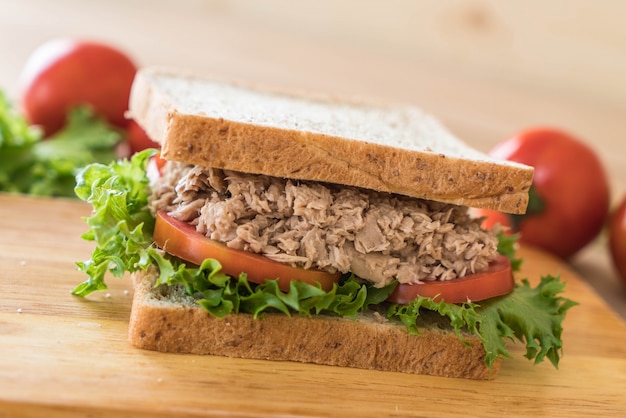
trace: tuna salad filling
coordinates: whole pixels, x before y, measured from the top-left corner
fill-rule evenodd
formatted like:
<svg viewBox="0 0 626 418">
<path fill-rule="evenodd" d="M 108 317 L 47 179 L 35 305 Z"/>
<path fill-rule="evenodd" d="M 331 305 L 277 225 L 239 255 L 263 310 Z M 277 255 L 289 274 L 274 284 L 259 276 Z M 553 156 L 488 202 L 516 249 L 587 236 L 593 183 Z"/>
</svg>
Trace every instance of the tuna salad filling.
<svg viewBox="0 0 626 418">
<path fill-rule="evenodd" d="M 195 225 L 197 231 L 232 248 L 261 254 L 275 261 L 303 268 L 345 273 L 350 272 L 381 287 L 396 279 L 401 283 L 420 283 L 430 280 L 450 280 L 485 270 L 497 256 L 497 238 L 495 233 L 480 228 L 480 220 L 471 218 L 464 207 L 333 184 L 301 181 L 168 162 L 163 168 L 162 174 L 152 187 L 151 211 L 165 210 L 174 218 Z"/>
</svg>

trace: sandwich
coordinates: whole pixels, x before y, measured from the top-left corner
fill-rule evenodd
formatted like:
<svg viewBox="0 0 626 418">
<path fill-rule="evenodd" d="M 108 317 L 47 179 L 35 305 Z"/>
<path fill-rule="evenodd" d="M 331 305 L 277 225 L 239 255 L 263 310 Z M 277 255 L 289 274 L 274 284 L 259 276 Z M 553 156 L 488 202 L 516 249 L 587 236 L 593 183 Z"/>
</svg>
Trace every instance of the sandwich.
<svg viewBox="0 0 626 418">
<path fill-rule="evenodd" d="M 516 280 L 515 237 L 496 229 L 486 230 L 467 213 L 470 207 L 524 213 L 533 176 L 533 168 L 492 158 L 469 147 L 430 116 L 413 106 L 385 105 L 309 95 L 296 95 L 239 83 L 225 82 L 170 69 L 146 68 L 138 71 L 131 93 L 129 114 L 160 147 L 108 165 L 92 164 L 77 174 L 76 195 L 94 206 L 84 238 L 96 243 L 91 259 L 77 264 L 90 277 L 72 292 L 81 296 L 106 288 L 105 275 L 132 276 L 134 292 L 129 328 L 130 344 L 143 349 L 327 365 L 476 379 L 494 379 L 508 350 L 506 344 L 517 341 L 526 345 L 526 357 L 538 363 L 547 358 L 557 367 L 562 348 L 562 324 L 566 311 L 576 303 L 562 296 L 564 285 L 556 276 L 546 276 L 533 288 L 527 279 Z"/>
</svg>

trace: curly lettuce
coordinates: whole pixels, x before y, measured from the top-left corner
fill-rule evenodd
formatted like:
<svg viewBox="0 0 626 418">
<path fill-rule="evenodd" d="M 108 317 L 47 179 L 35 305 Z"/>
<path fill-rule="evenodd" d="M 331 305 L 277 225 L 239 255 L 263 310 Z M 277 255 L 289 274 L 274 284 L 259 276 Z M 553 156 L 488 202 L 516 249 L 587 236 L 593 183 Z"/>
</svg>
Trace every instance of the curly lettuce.
<svg viewBox="0 0 626 418">
<path fill-rule="evenodd" d="M 510 294 L 475 303 L 451 304 L 443 302 L 436 302 L 430 298 L 420 297 L 407 305 L 393 305 L 389 308 L 388 317 L 400 319 L 412 334 L 420 334 L 416 323 L 422 309 L 434 311 L 448 318 L 458 337 L 463 340 L 462 331 L 466 330 L 479 337 L 486 351 L 485 363 L 491 366 L 498 358 L 511 356 L 505 346 L 507 342 L 516 340 L 526 345 L 526 358 L 540 363 L 547 357 L 554 366 L 558 367 L 562 345 L 562 322 L 568 309 L 576 305 L 576 302 L 558 295 L 564 291 L 564 283 L 555 276 L 543 276 L 536 288 L 531 287 L 527 279 L 522 280 Z"/>
<path fill-rule="evenodd" d="M 511 357 L 505 345 L 510 341 L 520 341 L 526 345 L 526 357 L 538 363 L 548 358 L 556 368 L 560 359 L 562 324 L 566 311 L 577 304 L 559 295 L 564 291 L 564 283 L 556 276 L 545 276 L 534 289 L 526 279 L 520 282 L 511 294 L 476 303 L 451 304 L 421 297 L 406 306 L 385 302 L 397 284 L 376 288 L 360 281 L 353 275 L 346 275 L 328 293 L 319 287 L 296 281 L 291 282 L 289 291 L 285 292 L 278 288 L 277 280 L 268 280 L 265 284 L 257 285 L 248 282 L 245 273 L 236 278 L 221 273 L 221 265 L 217 260 L 207 259 L 199 267 L 192 267 L 152 246 L 152 235 L 155 222 L 148 208 L 149 182 L 146 175 L 148 160 L 157 151 L 147 150 L 135 155 L 132 159 L 114 162 L 108 165 L 92 164 L 81 170 L 76 179 L 76 193 L 79 198 L 93 205 L 93 213 L 85 219 L 90 229 L 82 237 L 97 244 L 90 259 L 76 264 L 89 278 L 73 290 L 74 295 L 85 296 L 95 291 L 106 289 L 105 276 L 109 273 L 116 277 L 157 266 L 158 274 L 156 285 L 181 285 L 189 295 L 193 296 L 198 304 L 212 315 L 222 317 L 235 313 L 248 313 L 260 318 L 265 312 L 281 312 L 287 315 L 308 315 L 326 314 L 352 317 L 374 305 L 383 305 L 389 319 L 403 323 L 411 334 L 419 334 L 418 320 L 425 310 L 436 312 L 447 319 L 461 341 L 465 331 L 480 337 L 487 354 L 484 362 L 490 367 L 498 358 Z M 501 235 L 501 252 L 515 260 L 515 237 Z M 520 261 L 514 261 L 513 266 L 518 267 Z"/>
<path fill-rule="evenodd" d="M 91 216 L 85 219 L 90 229 L 81 238 L 90 241 L 95 241 L 97 245 L 90 260 L 77 263 L 79 269 L 88 275 L 89 279 L 74 289 L 73 294 L 84 296 L 95 291 L 108 289 L 105 283 L 105 276 L 109 271 L 116 277 L 121 277 L 127 272 L 134 272 L 140 269 L 146 269 L 151 265 L 150 246 L 155 221 L 147 208 L 148 200 L 149 183 L 146 173 L 147 161 L 156 151 L 146 150 L 134 155 L 132 159 L 113 162 L 107 165 L 95 163 L 82 168 L 76 176 L 75 192 L 77 197 L 92 204 L 94 210 Z"/>
</svg>

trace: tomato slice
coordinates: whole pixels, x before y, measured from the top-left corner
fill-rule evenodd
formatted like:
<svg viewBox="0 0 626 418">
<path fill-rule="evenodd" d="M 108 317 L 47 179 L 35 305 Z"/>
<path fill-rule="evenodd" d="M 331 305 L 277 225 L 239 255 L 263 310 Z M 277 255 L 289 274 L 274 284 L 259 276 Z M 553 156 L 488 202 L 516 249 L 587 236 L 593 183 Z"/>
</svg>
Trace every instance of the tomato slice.
<svg viewBox="0 0 626 418">
<path fill-rule="evenodd" d="M 399 304 L 407 304 L 421 296 L 433 298 L 436 302 L 442 300 L 448 303 L 460 303 L 470 301 L 475 302 L 507 294 L 513 291 L 515 284 L 510 262 L 507 257 L 500 255 L 489 266 L 488 270 L 461 278 L 443 281 L 429 281 L 422 284 L 399 284 L 387 300 Z"/>
<path fill-rule="evenodd" d="M 309 269 L 296 268 L 277 262 L 258 254 L 229 248 L 223 243 L 210 239 L 195 230 L 194 226 L 169 216 L 163 211 L 158 211 L 156 219 L 156 223 L 153 238 L 156 244 L 165 251 L 186 261 L 199 265 L 207 258 L 217 259 L 222 265 L 222 272 L 237 278 L 241 272 L 246 272 L 248 281 L 260 284 L 268 280 L 278 278 L 278 287 L 285 292 L 289 291 L 289 284 L 291 280 L 297 280 L 314 285 L 318 282 L 325 291 L 331 290 L 334 284 L 339 281 L 341 274 Z"/>
</svg>

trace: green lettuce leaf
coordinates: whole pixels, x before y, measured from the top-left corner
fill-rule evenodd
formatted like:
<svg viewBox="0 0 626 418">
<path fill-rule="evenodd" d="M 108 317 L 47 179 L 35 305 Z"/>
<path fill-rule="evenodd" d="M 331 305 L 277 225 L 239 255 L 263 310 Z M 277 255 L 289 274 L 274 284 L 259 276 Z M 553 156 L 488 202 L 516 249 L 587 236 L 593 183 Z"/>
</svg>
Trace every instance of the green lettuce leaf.
<svg viewBox="0 0 626 418">
<path fill-rule="evenodd" d="M 548 275 L 543 277 L 537 287 L 533 288 L 525 278 L 511 294 L 476 303 L 450 304 L 443 302 L 436 302 L 429 298 L 420 297 L 408 305 L 391 305 L 388 311 L 388 318 L 392 319 L 396 318 L 405 324 L 411 333 L 418 334 L 417 321 L 423 309 L 434 311 L 448 318 L 458 337 L 463 341 L 462 332 L 466 330 L 480 338 L 486 351 L 485 363 L 491 366 L 500 357 L 511 357 L 506 347 L 506 342 L 517 340 L 526 345 L 526 357 L 539 363 L 547 357 L 556 368 L 560 360 L 562 324 L 567 311 L 578 303 L 558 295 L 564 291 L 564 283 L 556 276 Z"/>
<path fill-rule="evenodd" d="M 261 285 L 249 283 L 245 274 L 233 278 L 221 272 L 221 265 L 217 260 L 207 259 L 199 267 L 190 267 L 180 260 L 162 252 L 152 244 L 154 221 L 148 209 L 149 184 L 146 174 L 148 160 L 157 151 L 147 150 L 135 155 L 131 160 L 116 161 L 108 165 L 90 164 L 77 175 L 76 195 L 94 206 L 92 215 L 85 219 L 90 229 L 82 237 L 96 243 L 91 259 L 77 264 L 90 278 L 72 291 L 75 295 L 85 296 L 94 291 L 106 289 L 105 277 L 108 272 L 117 277 L 153 266 L 158 268 L 157 285 L 180 285 L 203 308 L 216 317 L 222 317 L 235 313 L 248 313 L 260 318 L 265 312 L 281 312 L 286 315 L 338 315 L 352 318 L 372 305 L 381 305 L 387 308 L 387 318 L 403 323 L 411 334 L 419 334 L 418 320 L 425 310 L 435 312 L 447 319 L 461 341 L 466 331 L 480 337 L 487 353 L 485 361 L 490 367 L 498 358 L 510 356 L 506 346 L 507 342 L 516 340 L 526 344 L 526 357 L 538 363 L 547 357 L 556 368 L 560 358 L 562 325 L 566 311 L 577 303 L 558 295 L 564 291 L 564 284 L 556 276 L 545 276 L 534 289 L 526 279 L 519 283 L 511 294 L 479 303 L 451 304 L 421 297 L 407 305 L 390 304 L 385 301 L 395 288 L 395 283 L 380 289 L 362 282 L 353 275 L 347 275 L 328 292 L 316 286 L 296 281 L 291 282 L 289 290 L 285 293 L 278 288 L 277 280 L 270 280 Z M 500 237 L 505 255 L 515 260 L 514 248 L 515 237 Z"/>
<path fill-rule="evenodd" d="M 34 162 L 32 151 L 34 145 L 41 140 L 42 134 L 40 130 L 29 125 L 25 119 L 5 96 L 0 90 L 0 191 L 19 192 L 28 187 L 29 179 L 22 179 L 20 173 L 28 173 L 29 168 Z M 28 174 L 24 175 L 28 178 Z"/>
<path fill-rule="evenodd" d="M 95 162 L 108 163 L 116 159 L 115 146 L 122 138 L 120 132 L 110 127 L 106 122 L 94 116 L 88 107 L 77 107 L 70 112 L 67 125 L 61 131 L 44 141 L 40 130 L 26 122 L 0 90 L 0 191 L 46 196 L 55 196 L 74 197 L 75 176 L 80 168 Z"/>
<path fill-rule="evenodd" d="M 505 346 L 505 340 L 518 340 L 526 345 L 526 358 L 533 360 L 537 363 L 542 362 L 546 356 L 554 366 L 558 366 L 562 346 L 561 335 L 563 330 L 562 323 L 568 310 L 578 303 L 559 295 L 564 291 L 565 284 L 555 276 L 548 275 L 542 277 L 537 287 L 533 288 L 527 279 L 522 280 L 521 284 L 517 285 L 515 291 L 509 295 L 485 301 L 477 310 L 482 317 L 477 334 L 482 338 L 487 354 L 486 362 L 491 363 L 500 356 L 509 356 Z"/>
<path fill-rule="evenodd" d="M 79 269 L 90 277 L 72 291 L 75 295 L 85 296 L 94 291 L 107 289 L 104 278 L 109 271 L 116 277 L 122 277 L 125 272 L 132 272 L 150 267 L 151 257 L 149 253 L 155 221 L 147 207 L 148 203 L 148 180 L 146 176 L 146 170 L 149 159 L 156 151 L 152 150 L 145 150 L 133 156 L 131 160 L 115 161 L 108 165 L 93 163 L 80 170 L 76 177 L 75 194 L 81 199 L 92 204 L 93 211 L 90 217 L 84 218 L 90 229 L 82 235 L 83 239 L 97 242 L 90 260 L 77 263 Z"/>
</svg>

